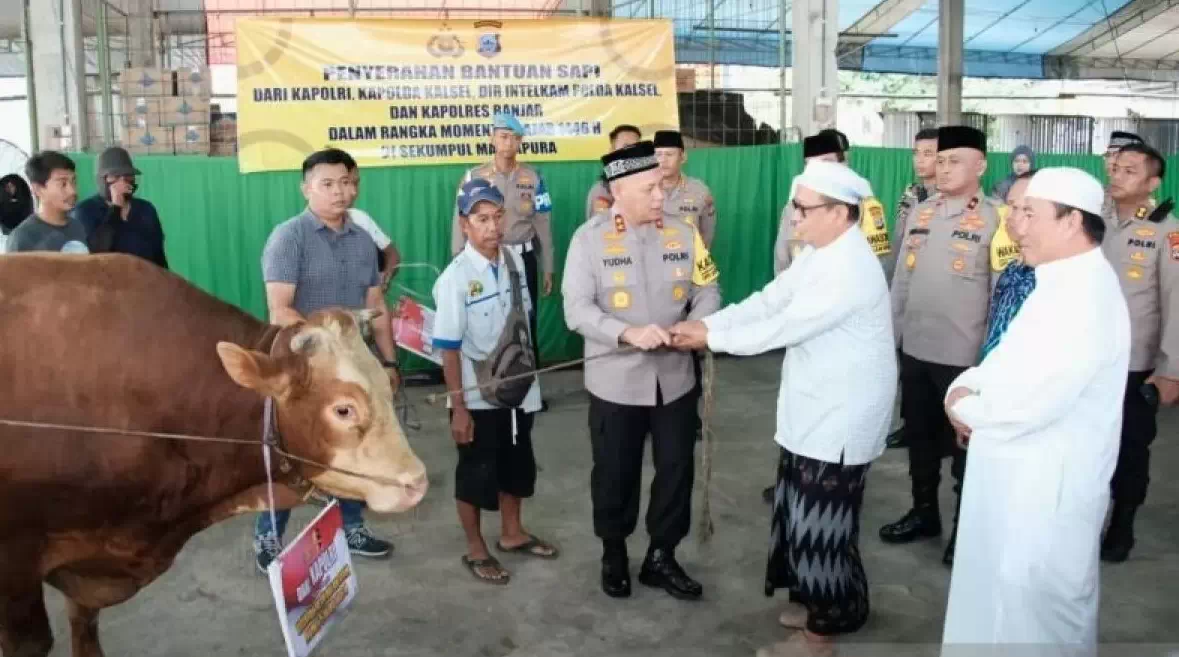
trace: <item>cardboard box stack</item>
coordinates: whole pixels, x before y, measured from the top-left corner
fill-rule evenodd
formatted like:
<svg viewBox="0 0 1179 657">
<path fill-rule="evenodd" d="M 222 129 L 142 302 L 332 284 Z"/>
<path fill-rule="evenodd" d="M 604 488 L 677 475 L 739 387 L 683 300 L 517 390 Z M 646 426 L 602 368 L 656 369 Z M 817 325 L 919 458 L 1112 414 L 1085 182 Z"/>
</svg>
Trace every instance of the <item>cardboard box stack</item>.
<svg viewBox="0 0 1179 657">
<path fill-rule="evenodd" d="M 210 119 L 211 81 L 208 69 L 200 67 L 179 69 L 176 73 L 176 95 L 164 106 L 164 123 L 173 127 L 173 142 L 176 154 L 199 154 L 208 155 L 210 151 L 209 131 Z"/>
<path fill-rule="evenodd" d="M 237 130 L 235 114 L 224 114 L 220 112 L 218 107 L 214 104 L 213 116 L 210 129 L 210 155 L 217 156 L 235 156 L 237 152 Z"/>
<path fill-rule="evenodd" d="M 209 154 L 208 136 L 211 89 L 208 70 L 203 68 L 189 68 L 178 71 L 155 68 L 129 68 L 120 73 L 119 84 L 122 101 L 122 114 L 120 142 L 132 154 Z"/>
</svg>

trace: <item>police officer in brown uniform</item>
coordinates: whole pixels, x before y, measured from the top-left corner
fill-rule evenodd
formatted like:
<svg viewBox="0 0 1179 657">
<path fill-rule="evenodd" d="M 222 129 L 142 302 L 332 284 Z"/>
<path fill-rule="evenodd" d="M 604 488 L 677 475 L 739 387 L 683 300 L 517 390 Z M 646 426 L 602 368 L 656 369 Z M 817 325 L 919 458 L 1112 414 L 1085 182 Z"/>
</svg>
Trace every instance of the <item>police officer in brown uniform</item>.
<svg viewBox="0 0 1179 657">
<path fill-rule="evenodd" d="M 494 116 L 491 142 L 495 149 L 493 161 L 468 170 L 458 185 L 460 195 L 462 185 L 475 178 L 482 178 L 492 183 L 505 196 L 503 227 L 503 246 L 519 254 L 524 262 L 526 281 L 533 307 L 529 317 L 531 334 L 538 337 L 537 320 L 539 299 L 550 295 L 553 282 L 553 243 L 551 227 L 552 199 L 543 179 L 533 167 L 518 161 L 519 147 L 526 132 L 524 127 L 513 114 L 499 113 Z M 453 217 L 451 246 L 452 256 L 458 255 L 464 247 L 466 239 L 462 231 L 457 202 Z M 536 363 L 540 363 L 539 338 L 533 341 Z M 543 272 L 543 283 L 538 275 L 538 269 Z"/>
<path fill-rule="evenodd" d="M 952 471 L 959 492 L 965 465 L 965 451 L 959 448 L 942 404 L 949 385 L 963 370 L 977 363 L 985 335 L 992 287 L 1010 258 L 995 261 L 992 246 L 1004 208 L 981 192 L 980 179 L 986 169 L 986 139 L 983 133 L 971 127 L 955 126 L 938 129 L 937 196 L 917 206 L 908 220 L 891 289 L 895 334 L 900 343 L 902 400 L 914 506 L 899 521 L 884 526 L 879 534 L 886 543 L 902 543 L 941 535 L 942 529 L 937 493 L 943 456 L 952 455 Z M 955 539 L 951 538 L 944 561 L 952 562 Z"/>
<path fill-rule="evenodd" d="M 1109 193 L 1112 203 L 1106 214 L 1106 235 L 1101 248 L 1118 274 L 1130 311 L 1132 340 L 1130 366 L 1124 400 L 1122 434 L 1116 469 L 1110 484 L 1114 510 L 1100 550 L 1103 561 L 1124 562 L 1134 545 L 1133 524 L 1136 511 L 1145 500 L 1149 481 L 1149 448 L 1157 433 L 1156 403 L 1173 404 L 1179 396 L 1179 281 L 1179 221 L 1170 213 L 1171 201 L 1157 207 L 1151 196 L 1160 184 L 1165 172 L 1164 158 L 1154 149 L 1137 141 L 1121 148 L 1113 164 Z"/>
<path fill-rule="evenodd" d="M 614 202 L 604 177 L 600 176 L 588 193 L 586 204 L 586 220 L 591 219 L 595 214 L 608 210 Z M 609 133 L 610 147 L 611 152 L 638 142 L 642 139 L 642 133 L 638 127 L 627 124 L 622 124 L 617 126 Z"/>
<path fill-rule="evenodd" d="M 1112 184 L 1114 171 L 1118 155 L 1123 147 L 1133 144 L 1144 144 L 1142 138 L 1136 134 L 1123 131 L 1112 131 L 1109 138 L 1103 157 L 1107 180 L 1106 194 L 1103 205 L 1102 217 L 1110 217 L 1114 209 L 1114 202 L 1110 194 L 1109 184 Z"/>
<path fill-rule="evenodd" d="M 589 419 L 593 458 L 591 480 L 594 532 L 603 542 L 601 586 L 611 597 L 627 597 L 631 591 L 625 539 L 636 529 L 640 503 L 641 473 L 645 438 L 650 433 L 655 471 L 646 521 L 651 543 L 638 578 L 645 585 L 662 588 L 679 599 L 699 599 L 702 586 L 687 575 L 675 559 L 674 550 L 689 531 L 694 470 L 696 400 L 690 393 L 695 382 L 690 353 L 672 350 L 668 328 L 681 320 L 703 318 L 720 308 L 716 270 L 694 226 L 678 218 L 666 218 L 663 212 L 664 195 L 653 144 L 647 140 L 602 157 L 614 205 L 581 226 L 572 238 L 562 279 L 566 324 L 585 338 L 585 357 L 597 357 L 628 345 L 637 350 L 600 357 L 585 364 L 585 385 L 591 396 Z"/>
<path fill-rule="evenodd" d="M 803 144 L 804 165 L 813 160 L 824 160 L 842 163 L 847 163 L 846 154 L 850 147 L 847 137 L 839 130 L 827 129 L 804 139 Z M 877 199 L 871 197 L 862 201 L 860 226 L 877 256 L 883 260 L 892 252 L 883 207 Z M 780 217 L 778 232 L 774 247 L 774 276 L 785 270 L 804 246 L 802 242 L 793 238 L 792 205 L 787 203 Z"/>
<path fill-rule="evenodd" d="M 708 186 L 698 179 L 684 175 L 682 169 L 687 157 L 681 132 L 664 130 L 656 132 L 653 141 L 662 179 L 661 183 L 665 195 L 664 206 L 664 216 L 682 219 L 698 229 L 707 248 L 711 249 L 716 227 L 716 215 L 714 198 Z"/>
</svg>

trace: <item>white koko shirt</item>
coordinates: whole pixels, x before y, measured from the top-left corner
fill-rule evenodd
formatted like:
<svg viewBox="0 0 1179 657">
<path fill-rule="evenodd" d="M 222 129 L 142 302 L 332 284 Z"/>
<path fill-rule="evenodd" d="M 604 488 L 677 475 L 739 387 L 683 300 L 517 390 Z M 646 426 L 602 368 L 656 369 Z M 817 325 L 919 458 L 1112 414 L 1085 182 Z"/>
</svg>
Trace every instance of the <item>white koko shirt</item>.
<svg viewBox="0 0 1179 657">
<path fill-rule="evenodd" d="M 741 355 L 751 355 L 785 347 L 777 410 L 776 442 L 796 454 L 828 462 L 850 465 L 866 464 L 881 454 L 890 427 L 896 392 L 897 368 L 889 293 L 881 267 L 862 232 L 851 223 L 841 236 L 824 248 L 805 247 L 790 266 L 758 293 L 705 319 L 710 350 Z"/>
</svg>

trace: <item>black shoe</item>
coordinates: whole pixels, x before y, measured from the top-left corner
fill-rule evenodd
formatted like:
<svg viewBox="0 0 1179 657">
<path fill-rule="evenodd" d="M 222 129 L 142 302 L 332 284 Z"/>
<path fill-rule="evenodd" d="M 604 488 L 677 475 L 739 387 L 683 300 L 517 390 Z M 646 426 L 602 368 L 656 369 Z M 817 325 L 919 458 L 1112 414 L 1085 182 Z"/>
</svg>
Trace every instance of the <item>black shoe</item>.
<svg viewBox="0 0 1179 657">
<path fill-rule="evenodd" d="M 702 596 L 703 590 L 700 584 L 688 576 L 676 560 L 672 552 L 664 549 L 656 549 L 650 550 L 642 565 L 639 576 L 640 583 L 653 588 L 661 588 L 675 598 L 682 600 L 697 600 Z"/>
<path fill-rule="evenodd" d="M 547 400 L 542 399 L 541 407 L 540 412 L 544 413 L 549 411 L 549 405 L 547 401 Z"/>
<path fill-rule="evenodd" d="M 762 495 L 763 501 L 768 504 L 773 504 L 774 498 L 775 486 L 772 485 L 762 490 Z"/>
<path fill-rule="evenodd" d="M 896 431 L 891 433 L 887 436 L 886 443 L 886 448 L 903 448 L 908 446 L 905 437 L 904 427 L 903 426 Z"/>
<path fill-rule="evenodd" d="M 380 558 L 388 556 L 393 551 L 393 543 L 374 537 L 365 525 L 346 530 L 347 543 L 351 554 L 373 558 Z"/>
<path fill-rule="evenodd" d="M 1133 532 L 1133 522 L 1137 509 L 1137 505 L 1120 505 L 1115 502 L 1110 521 L 1101 545 L 1100 556 L 1101 560 L 1110 563 L 1122 563 L 1126 561 L 1135 543 Z"/>
<path fill-rule="evenodd" d="M 955 527 L 948 544 L 943 555 L 942 562 L 946 567 L 952 567 L 955 557 L 956 543 L 957 527 Z"/>
<path fill-rule="evenodd" d="M 603 558 L 601 573 L 601 587 L 604 593 L 613 598 L 628 598 L 631 594 L 631 581 L 628 562 L 627 558 L 623 557 L 621 559 L 615 558 Z"/>
<path fill-rule="evenodd" d="M 931 506 L 927 507 L 917 507 L 912 509 L 896 522 L 883 526 L 880 531 L 880 537 L 882 541 L 892 544 L 908 543 L 921 538 L 932 538 L 940 536 L 942 532 L 940 516 L 937 507 Z"/>
</svg>

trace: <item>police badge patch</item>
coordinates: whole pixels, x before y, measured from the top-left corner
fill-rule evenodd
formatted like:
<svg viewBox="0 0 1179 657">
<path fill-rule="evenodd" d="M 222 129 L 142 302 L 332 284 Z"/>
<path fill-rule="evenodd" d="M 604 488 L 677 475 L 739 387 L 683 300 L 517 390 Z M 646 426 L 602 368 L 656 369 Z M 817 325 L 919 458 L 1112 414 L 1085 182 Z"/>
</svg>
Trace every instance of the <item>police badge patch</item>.
<svg viewBox="0 0 1179 657">
<path fill-rule="evenodd" d="M 487 58 L 493 58 L 501 52 L 502 48 L 499 40 L 500 36 L 498 33 L 486 33 L 479 36 L 479 43 L 477 53 Z"/>
</svg>

